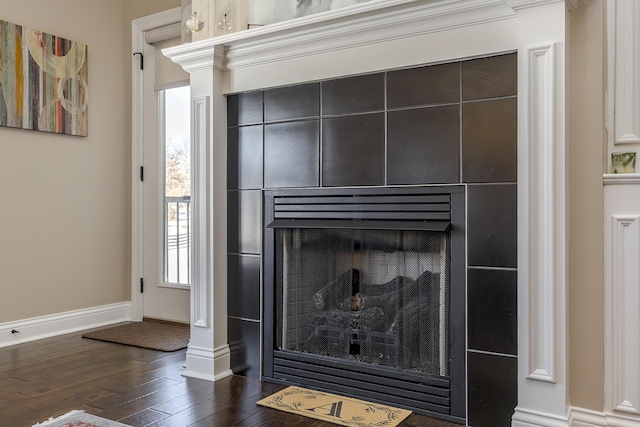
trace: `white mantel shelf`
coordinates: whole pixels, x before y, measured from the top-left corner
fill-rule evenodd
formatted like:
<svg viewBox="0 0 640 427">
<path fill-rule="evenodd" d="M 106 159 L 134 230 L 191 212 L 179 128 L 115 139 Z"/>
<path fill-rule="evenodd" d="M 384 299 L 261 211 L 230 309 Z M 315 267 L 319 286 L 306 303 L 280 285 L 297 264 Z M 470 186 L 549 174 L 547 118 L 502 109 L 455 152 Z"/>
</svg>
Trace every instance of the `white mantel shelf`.
<svg viewBox="0 0 640 427">
<path fill-rule="evenodd" d="M 515 17 L 515 10 L 504 0 L 373 0 L 365 3 L 228 34 L 164 49 L 163 53 L 190 72 L 213 65 L 220 70 L 231 70 L 244 67 L 251 67 L 266 63 L 277 62 L 293 58 L 310 56 L 329 51 L 352 48 L 363 45 L 373 45 L 381 42 L 482 24 Z M 525 4 L 550 2 L 526 0 L 517 2 L 519 7 Z"/>
</svg>

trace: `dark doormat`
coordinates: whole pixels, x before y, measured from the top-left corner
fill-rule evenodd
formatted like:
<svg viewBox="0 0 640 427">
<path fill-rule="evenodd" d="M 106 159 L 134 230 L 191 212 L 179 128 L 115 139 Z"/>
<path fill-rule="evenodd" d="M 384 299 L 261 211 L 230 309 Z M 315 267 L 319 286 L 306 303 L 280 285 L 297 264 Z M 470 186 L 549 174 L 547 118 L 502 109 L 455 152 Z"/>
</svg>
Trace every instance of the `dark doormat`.
<svg viewBox="0 0 640 427">
<path fill-rule="evenodd" d="M 189 325 L 173 323 L 149 321 L 136 322 L 95 331 L 89 332 L 82 335 L 83 338 L 87 338 L 133 346 L 169 352 L 179 350 L 187 347 L 190 339 L 190 329 Z"/>
</svg>

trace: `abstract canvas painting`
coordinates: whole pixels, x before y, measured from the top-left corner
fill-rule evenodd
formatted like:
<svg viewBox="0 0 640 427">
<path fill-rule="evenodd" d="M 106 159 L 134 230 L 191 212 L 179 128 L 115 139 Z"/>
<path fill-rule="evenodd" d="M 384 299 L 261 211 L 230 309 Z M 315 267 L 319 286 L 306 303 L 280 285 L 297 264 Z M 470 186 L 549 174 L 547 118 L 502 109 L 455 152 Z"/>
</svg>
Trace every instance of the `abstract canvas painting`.
<svg viewBox="0 0 640 427">
<path fill-rule="evenodd" d="M 4 126 L 81 136 L 87 136 L 88 128 L 87 45 L 0 20 L 0 126 Z"/>
</svg>

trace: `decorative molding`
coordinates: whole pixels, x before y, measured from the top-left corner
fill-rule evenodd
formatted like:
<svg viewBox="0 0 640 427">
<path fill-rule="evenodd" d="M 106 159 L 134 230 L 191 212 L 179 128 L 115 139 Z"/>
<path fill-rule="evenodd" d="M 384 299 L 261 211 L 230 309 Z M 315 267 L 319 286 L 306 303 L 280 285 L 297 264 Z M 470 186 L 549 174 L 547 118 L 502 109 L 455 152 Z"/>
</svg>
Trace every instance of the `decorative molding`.
<svg viewBox="0 0 640 427">
<path fill-rule="evenodd" d="M 638 22 L 640 22 L 640 3 L 636 0 L 613 0 L 608 2 L 609 26 L 609 52 L 611 52 L 610 71 L 613 78 L 610 82 L 609 93 L 614 95 L 613 110 L 614 116 L 613 125 L 614 129 L 610 130 L 613 134 L 613 141 L 614 145 L 640 143 L 640 38 Z"/>
<path fill-rule="evenodd" d="M 615 412 L 631 415 L 640 415 L 640 355 L 640 309 L 640 258 L 640 215 L 612 215 L 611 253 L 611 286 L 607 291 L 610 295 L 607 313 L 609 338 L 610 356 L 609 364 L 611 369 L 610 386 L 611 409 Z"/>
<path fill-rule="evenodd" d="M 88 329 L 131 320 L 132 305 L 128 302 L 119 303 L 43 316 L 0 324 L 0 347 L 4 347 Z M 17 334 L 10 333 L 14 329 L 20 332 Z"/>
<path fill-rule="evenodd" d="M 569 422 L 571 427 L 640 427 L 640 418 L 634 417 L 623 416 L 611 413 L 600 412 L 578 407 L 571 407 L 570 409 Z"/>
<path fill-rule="evenodd" d="M 353 7 L 347 7 L 212 38 L 165 49 L 163 53 L 188 71 L 209 67 L 215 62 L 215 67 L 222 70 L 229 70 L 288 60 L 365 45 L 381 43 L 386 41 L 483 24 L 515 17 L 515 12 L 502 0 L 460 0 L 438 1 L 412 0 L 375 0 Z M 536 3 L 536 1 L 526 0 L 521 3 Z M 217 49 L 214 61 L 214 49 L 217 45 L 221 50 Z M 563 0 L 546 0 L 546 2 L 555 2 Z"/>
<path fill-rule="evenodd" d="M 196 42 L 189 43 L 163 49 L 162 53 L 176 63 L 182 66 L 184 70 L 190 73 L 207 70 L 213 68 L 220 69 L 224 68 L 225 55 L 223 46 L 219 46 L 215 43 L 210 42 L 217 39 L 212 38 Z"/>
<path fill-rule="evenodd" d="M 209 145 L 209 136 L 211 108 L 211 96 L 192 97 L 191 149 L 193 154 L 193 192 L 195 196 L 193 200 L 193 223 L 194 231 L 192 240 L 193 244 L 193 279 L 191 297 L 192 324 L 196 327 L 210 328 L 210 301 L 208 253 L 208 243 L 206 237 L 207 212 L 208 188 L 205 181 L 207 173 L 206 150 Z"/>
<path fill-rule="evenodd" d="M 186 364 L 187 368 L 182 372 L 182 376 L 210 381 L 216 381 L 234 374 L 229 368 L 230 351 L 228 346 L 213 350 L 206 348 L 193 346 L 190 344 L 186 352 L 187 362 Z M 225 366 L 226 368 L 216 372 L 216 366 Z"/>
<path fill-rule="evenodd" d="M 603 174 L 603 183 L 606 185 L 625 185 L 629 184 L 636 185 L 640 185 L 640 173 L 636 173 L 632 174 Z"/>
<path fill-rule="evenodd" d="M 563 2 L 566 0 L 505 0 L 509 5 L 512 9 L 517 11 L 523 9 L 535 7 L 553 3 Z M 574 1 L 570 0 L 568 1 Z"/>
<path fill-rule="evenodd" d="M 555 47 L 551 45 L 528 49 L 527 56 L 529 75 L 529 89 L 528 154 L 530 171 L 532 177 L 529 181 L 529 206 L 530 212 L 529 225 L 530 250 L 529 257 L 530 272 L 529 281 L 529 315 L 530 335 L 529 379 L 555 383 L 555 358 L 556 302 L 555 298 L 558 252 L 555 239 L 558 231 L 556 217 L 558 210 L 557 182 L 563 182 L 563 177 L 557 176 L 556 170 L 557 162 L 562 160 L 557 157 L 554 101 L 555 97 Z"/>
<path fill-rule="evenodd" d="M 512 427 L 567 427 L 569 426 L 567 417 L 562 417 L 547 413 L 526 409 L 519 406 L 515 408 L 515 412 L 512 418 Z"/>
<path fill-rule="evenodd" d="M 607 426 L 614 427 L 640 427 L 640 419 L 621 416 L 617 414 L 606 413 Z"/>
<path fill-rule="evenodd" d="M 578 407 L 571 407 L 569 415 L 569 425 L 573 427 L 608 427 L 609 425 L 607 422 L 606 415 L 602 412 L 598 412 Z"/>
</svg>

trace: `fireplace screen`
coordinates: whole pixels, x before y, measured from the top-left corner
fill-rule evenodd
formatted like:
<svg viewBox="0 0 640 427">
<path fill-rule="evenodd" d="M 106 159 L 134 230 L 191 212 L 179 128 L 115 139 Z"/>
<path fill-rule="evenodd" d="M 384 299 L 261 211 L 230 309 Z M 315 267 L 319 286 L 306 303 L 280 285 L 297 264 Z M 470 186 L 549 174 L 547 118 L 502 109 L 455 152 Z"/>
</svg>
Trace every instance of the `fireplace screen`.
<svg viewBox="0 0 640 427">
<path fill-rule="evenodd" d="M 449 376 L 449 354 L 448 331 L 450 240 L 448 232 L 426 231 L 283 228 L 275 232 L 276 337 L 276 345 L 279 349 L 319 355 L 442 376 Z"/>
</svg>

